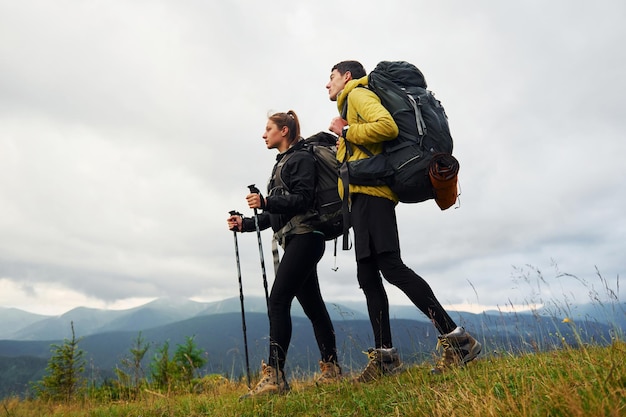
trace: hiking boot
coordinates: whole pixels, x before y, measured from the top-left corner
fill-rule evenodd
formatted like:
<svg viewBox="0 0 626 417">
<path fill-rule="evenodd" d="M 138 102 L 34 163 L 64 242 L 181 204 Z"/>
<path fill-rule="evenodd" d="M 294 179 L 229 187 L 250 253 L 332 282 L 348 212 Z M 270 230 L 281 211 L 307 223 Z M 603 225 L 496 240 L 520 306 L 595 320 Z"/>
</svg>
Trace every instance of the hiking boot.
<svg viewBox="0 0 626 417">
<path fill-rule="evenodd" d="M 283 371 L 277 370 L 273 367 L 266 364 L 262 360 L 262 377 L 255 387 L 241 397 L 240 399 L 271 394 L 283 394 L 288 392 L 290 388 L 285 378 Z"/>
<path fill-rule="evenodd" d="M 396 348 L 370 348 L 367 352 L 362 352 L 369 356 L 368 357 L 369 361 L 365 368 L 357 378 L 355 378 L 355 382 L 360 382 L 365 383 L 377 380 L 384 375 L 392 375 L 401 371 L 402 365 Z"/>
<path fill-rule="evenodd" d="M 340 366 L 335 362 L 329 361 L 330 362 L 319 361 L 321 373 L 320 376 L 314 382 L 319 385 L 321 384 L 325 384 L 339 381 L 342 376 L 342 370 Z"/>
<path fill-rule="evenodd" d="M 443 347 L 443 352 L 442 356 L 437 363 L 431 370 L 432 373 L 439 374 L 443 372 L 448 368 L 455 366 L 463 366 L 477 357 L 481 350 L 481 344 L 475 339 L 462 327 L 457 327 L 455 330 L 447 334 L 438 336 L 437 349 Z"/>
</svg>

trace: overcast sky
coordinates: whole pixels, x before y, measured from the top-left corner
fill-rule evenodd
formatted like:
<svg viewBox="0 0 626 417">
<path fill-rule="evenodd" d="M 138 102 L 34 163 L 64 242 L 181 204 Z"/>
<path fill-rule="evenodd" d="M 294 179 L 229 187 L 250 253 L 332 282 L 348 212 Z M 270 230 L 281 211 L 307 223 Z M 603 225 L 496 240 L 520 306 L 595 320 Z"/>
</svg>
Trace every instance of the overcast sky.
<svg viewBox="0 0 626 417">
<path fill-rule="evenodd" d="M 252 182 L 264 190 L 276 153 L 265 148 L 262 136 L 269 111 L 296 110 L 305 136 L 327 129 L 337 110 L 324 89 L 333 64 L 346 59 L 360 60 L 369 72 L 380 60 L 406 60 L 417 65 L 446 109 L 460 165 L 461 206 L 441 212 L 434 202 L 398 206 L 403 260 L 430 283 L 443 305 L 473 311 L 534 302 L 564 296 L 575 302 L 588 302 L 588 292 L 602 286 L 598 274 L 615 290 L 625 271 L 626 227 L 625 146 L 626 3 L 620 0 L 589 2 L 567 0 L 510 2 L 482 1 L 256 1 L 62 1 L 0 0 L 0 306 L 58 315 L 75 307 L 126 308 L 166 295 L 210 301 L 239 296 L 233 238 L 224 221 L 232 209 L 251 215 L 244 198 Z M 354 252 L 340 252 L 335 263 L 330 242 L 318 272 L 326 301 L 364 300 L 356 282 Z M 264 295 L 256 234 L 238 235 L 245 294 Z M 268 279 L 272 282 L 271 231 L 264 231 L 263 240 Z M 388 285 L 392 304 L 409 304 L 404 294 Z M 546 283 L 532 270 L 539 269 Z"/>
</svg>

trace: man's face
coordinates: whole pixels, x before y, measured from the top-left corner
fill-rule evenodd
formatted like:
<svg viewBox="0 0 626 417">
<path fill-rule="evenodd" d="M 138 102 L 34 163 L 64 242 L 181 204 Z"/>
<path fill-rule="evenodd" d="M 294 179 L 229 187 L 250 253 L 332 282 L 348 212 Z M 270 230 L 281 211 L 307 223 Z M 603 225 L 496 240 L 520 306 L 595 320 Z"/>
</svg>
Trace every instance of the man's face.
<svg viewBox="0 0 626 417">
<path fill-rule="evenodd" d="M 339 93 L 343 90 L 346 84 L 351 78 L 351 74 L 348 70 L 343 75 L 336 69 L 331 72 L 330 79 L 326 86 L 328 90 L 329 97 L 331 101 L 337 101 L 337 97 Z"/>
</svg>

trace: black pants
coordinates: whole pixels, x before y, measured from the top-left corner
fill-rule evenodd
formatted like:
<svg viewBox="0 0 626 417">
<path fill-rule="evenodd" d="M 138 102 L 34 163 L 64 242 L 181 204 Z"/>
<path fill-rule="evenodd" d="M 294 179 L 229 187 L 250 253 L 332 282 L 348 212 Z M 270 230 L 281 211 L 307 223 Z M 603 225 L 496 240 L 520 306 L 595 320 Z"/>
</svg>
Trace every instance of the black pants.
<svg viewBox="0 0 626 417">
<path fill-rule="evenodd" d="M 359 284 L 365 295 L 376 347 L 392 347 L 392 341 L 389 317 L 389 305 L 386 291 L 383 285 L 381 274 L 390 283 L 402 290 L 417 308 L 429 318 L 441 334 L 449 333 L 457 327 L 455 323 L 438 301 L 428 283 L 421 277 L 403 263 L 400 254 L 398 234 L 394 203 L 388 199 L 361 194 L 352 197 L 351 219 L 355 238 L 355 253 L 357 260 L 357 275 Z"/>
<path fill-rule="evenodd" d="M 296 297 L 312 324 L 322 361 L 337 361 L 336 343 L 334 329 L 320 292 L 318 277 L 316 267 L 325 250 L 325 243 L 323 235 L 316 233 L 308 233 L 290 237 L 276 274 L 275 280 L 272 286 L 269 303 L 270 329 L 270 347 L 268 364 L 283 370 L 292 333 L 292 325 L 290 312 L 292 300 Z"/>
</svg>

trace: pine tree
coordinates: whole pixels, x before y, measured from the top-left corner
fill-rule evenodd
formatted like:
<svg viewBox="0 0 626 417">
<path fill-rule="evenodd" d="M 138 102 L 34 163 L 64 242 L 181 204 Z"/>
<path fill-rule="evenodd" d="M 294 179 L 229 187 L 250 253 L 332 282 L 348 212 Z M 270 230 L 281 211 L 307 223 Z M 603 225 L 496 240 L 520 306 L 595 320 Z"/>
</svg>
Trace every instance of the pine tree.
<svg viewBox="0 0 626 417">
<path fill-rule="evenodd" d="M 129 398 L 134 399 L 139 391 L 141 385 L 145 383 L 145 377 L 142 362 L 150 346 L 145 341 L 140 331 L 138 335 L 130 349 L 130 357 L 123 358 L 121 362 L 122 368 L 116 368 L 115 372 L 118 378 L 118 387 L 124 389 L 129 397 Z"/>
<path fill-rule="evenodd" d="M 202 356 L 202 350 L 198 348 L 193 337 L 187 337 L 184 345 L 177 345 L 177 349 L 174 355 L 174 361 L 177 365 L 180 376 L 183 382 L 190 384 L 196 371 L 207 363 L 207 359 Z"/>
<path fill-rule="evenodd" d="M 71 322 L 71 328 L 72 336 L 71 340 L 65 339 L 62 345 L 51 344 L 52 355 L 49 361 L 46 369 L 47 373 L 36 387 L 36 390 L 41 397 L 54 400 L 61 400 L 67 402 L 71 401 L 76 395 L 84 391 L 86 384 L 86 380 L 83 374 L 85 367 L 84 351 L 78 349 L 78 344 L 81 339 L 76 339 L 73 322 Z"/>
<path fill-rule="evenodd" d="M 176 376 L 176 364 L 169 356 L 169 341 L 165 341 L 160 347 L 158 347 L 151 363 L 151 374 L 154 384 L 161 389 L 167 388 L 169 390 L 173 382 L 175 382 Z"/>
</svg>

